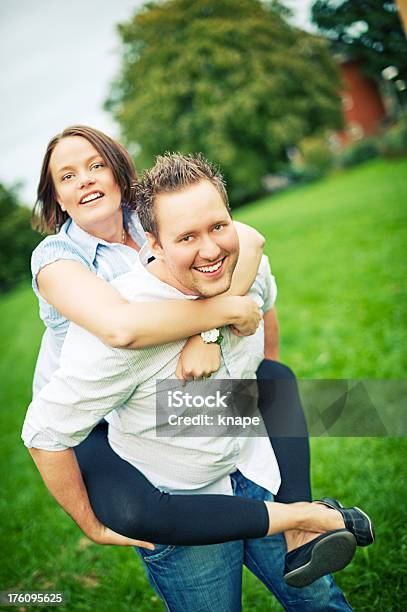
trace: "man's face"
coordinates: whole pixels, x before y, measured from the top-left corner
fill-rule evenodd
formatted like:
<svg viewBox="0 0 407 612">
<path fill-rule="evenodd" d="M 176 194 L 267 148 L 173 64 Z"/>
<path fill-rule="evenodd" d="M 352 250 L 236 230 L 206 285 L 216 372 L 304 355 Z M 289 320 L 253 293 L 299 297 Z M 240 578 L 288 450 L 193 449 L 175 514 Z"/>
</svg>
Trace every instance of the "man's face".
<svg viewBox="0 0 407 612">
<path fill-rule="evenodd" d="M 217 295 L 228 290 L 230 286 L 233 272 L 237 262 L 239 251 L 239 240 L 232 220 L 221 196 L 209 180 L 203 180 L 178 192 L 159 195 L 156 199 L 155 207 L 160 243 L 150 237 L 150 243 L 155 253 L 164 262 L 169 278 L 169 283 L 185 293 L 209 297 Z"/>
</svg>

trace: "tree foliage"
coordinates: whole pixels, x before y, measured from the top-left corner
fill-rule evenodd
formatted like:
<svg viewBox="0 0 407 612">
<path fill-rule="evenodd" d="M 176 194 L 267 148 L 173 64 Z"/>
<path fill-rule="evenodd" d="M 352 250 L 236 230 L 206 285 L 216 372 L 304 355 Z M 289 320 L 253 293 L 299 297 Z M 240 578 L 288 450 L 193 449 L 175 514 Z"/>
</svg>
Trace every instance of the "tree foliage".
<svg viewBox="0 0 407 612">
<path fill-rule="evenodd" d="M 23 280 L 30 278 L 30 259 L 32 251 L 42 238 L 30 228 L 31 214 L 29 210 L 19 204 L 16 192 L 12 189 L 8 189 L 0 183 L 0 292 L 4 292 L 15 286 Z"/>
<path fill-rule="evenodd" d="M 178 150 L 184 152 L 200 152 L 220 165 L 226 177 L 233 203 L 257 195 L 261 189 L 261 178 L 286 160 L 285 148 L 326 127 L 339 127 L 341 123 L 340 102 L 336 93 L 339 85 L 337 69 L 323 40 L 294 28 L 284 21 L 280 3 L 249 0 L 168 0 L 163 2 L 149 3 L 128 22 L 119 26 L 123 47 L 122 67 L 106 105 L 114 114 L 121 127 L 123 140 L 136 155 L 138 168 L 149 166 L 156 155 L 166 150 Z"/>
<path fill-rule="evenodd" d="M 383 69 L 389 65 L 396 66 L 399 71 L 399 77 L 407 82 L 407 41 L 398 14 L 397 5 L 394 0 L 345 0 L 341 2 L 334 0 L 317 0 L 312 8 L 312 20 L 324 34 L 337 43 L 343 44 L 352 56 L 362 59 L 366 72 L 374 77 L 378 77 Z"/>
</svg>

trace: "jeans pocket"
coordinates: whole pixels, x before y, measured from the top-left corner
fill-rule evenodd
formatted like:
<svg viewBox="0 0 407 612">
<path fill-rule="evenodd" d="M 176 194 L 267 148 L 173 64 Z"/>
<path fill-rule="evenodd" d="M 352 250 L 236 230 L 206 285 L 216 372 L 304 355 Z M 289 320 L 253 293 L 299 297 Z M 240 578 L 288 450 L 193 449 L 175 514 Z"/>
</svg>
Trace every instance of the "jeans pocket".
<svg viewBox="0 0 407 612">
<path fill-rule="evenodd" d="M 156 544 L 154 550 L 150 550 L 145 548 L 137 548 L 138 552 L 146 563 L 154 562 L 156 561 L 160 561 L 166 558 L 176 549 L 176 545 L 162 545 Z"/>
</svg>

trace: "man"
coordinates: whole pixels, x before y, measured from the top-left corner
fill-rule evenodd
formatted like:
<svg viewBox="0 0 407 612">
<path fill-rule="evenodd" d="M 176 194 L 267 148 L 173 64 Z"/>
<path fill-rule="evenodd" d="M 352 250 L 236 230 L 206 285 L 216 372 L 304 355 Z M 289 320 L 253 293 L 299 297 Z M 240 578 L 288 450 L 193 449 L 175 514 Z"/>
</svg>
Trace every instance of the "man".
<svg viewBox="0 0 407 612">
<path fill-rule="evenodd" d="M 60 462 L 47 459 L 47 451 L 67 449 L 81 442 L 100 419 L 106 417 L 109 422 L 109 442 L 118 455 L 140 469 L 158 488 L 176 493 L 232 493 L 270 502 L 280 483 L 279 471 L 268 437 L 157 437 L 155 423 L 156 380 L 173 379 L 183 341 L 141 350 L 112 349 L 79 327 L 71 325 L 61 357 L 61 367 L 51 382 L 36 398 L 28 411 L 23 436 L 35 459 L 40 453 L 42 477 L 57 500 L 87 534 L 98 527 L 77 468 L 69 458 Z M 230 216 L 226 193 L 220 175 L 201 158 L 168 155 L 158 159 L 156 166 L 145 175 L 139 189 L 139 215 L 148 237 L 150 249 L 156 259 L 146 267 L 148 253 L 141 251 L 140 260 L 133 271 L 114 281 L 114 285 L 128 300 L 183 299 L 213 296 L 228 290 L 238 255 L 238 241 Z M 285 545 L 282 535 L 206 546 L 156 546 L 155 550 L 138 549 L 153 587 L 171 610 L 239 611 L 241 604 L 241 580 L 243 563 L 260 578 L 287 609 L 316 610 L 349 610 L 349 606 L 330 576 L 326 576 L 305 589 L 292 589 L 282 580 Z M 267 503 L 270 522 L 269 534 L 297 528 L 297 546 L 324 537 L 305 532 L 345 531 L 339 514 L 330 512 L 322 528 L 315 527 L 315 514 L 322 516 L 322 506 L 314 504 L 285 505 Z M 260 328 L 252 337 L 240 338 L 226 328 L 222 342 L 222 366 L 213 379 L 241 378 L 254 379 L 256 369 L 263 357 L 263 332 Z M 264 259 L 251 293 L 262 299 L 269 311 L 273 301 L 273 284 Z M 311 563 L 311 553 L 306 544 L 307 562 L 288 566 L 292 575 Z M 36 431 L 42 441 L 36 444 Z"/>
</svg>

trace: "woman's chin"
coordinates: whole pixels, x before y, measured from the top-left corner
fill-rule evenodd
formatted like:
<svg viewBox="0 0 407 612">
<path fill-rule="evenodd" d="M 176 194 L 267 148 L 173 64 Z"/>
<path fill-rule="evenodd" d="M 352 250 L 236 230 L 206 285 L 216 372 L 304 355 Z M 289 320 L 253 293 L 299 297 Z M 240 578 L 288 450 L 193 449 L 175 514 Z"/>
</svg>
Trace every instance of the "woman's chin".
<svg viewBox="0 0 407 612">
<path fill-rule="evenodd" d="M 115 223 L 119 214 L 121 215 L 122 210 L 120 206 L 114 206 L 100 203 L 100 205 L 87 208 L 81 208 L 78 215 L 75 215 L 74 220 L 76 223 L 82 227 L 86 224 L 87 228 L 97 227 L 101 223 L 106 223 L 110 222 Z"/>
</svg>

